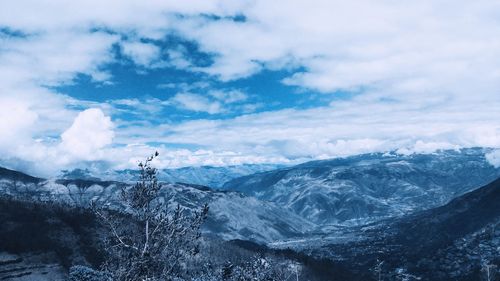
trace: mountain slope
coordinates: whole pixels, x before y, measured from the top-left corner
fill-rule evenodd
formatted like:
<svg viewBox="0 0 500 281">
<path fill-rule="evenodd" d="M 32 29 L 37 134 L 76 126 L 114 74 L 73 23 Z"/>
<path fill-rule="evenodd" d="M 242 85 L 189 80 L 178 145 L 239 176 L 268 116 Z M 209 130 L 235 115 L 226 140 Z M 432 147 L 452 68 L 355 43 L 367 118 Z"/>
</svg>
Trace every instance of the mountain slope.
<svg viewBox="0 0 500 281">
<path fill-rule="evenodd" d="M 500 219 L 500 179 L 498 179 L 483 187 L 456 198 L 444 206 L 414 214 L 398 222 L 394 227 L 398 229 L 398 234 L 396 238 L 403 244 L 419 247 L 423 245 L 429 249 L 463 237 L 483 228 L 492 223 Z"/>
<path fill-rule="evenodd" d="M 359 224 L 430 208 L 445 204 L 454 197 L 459 196 L 500 176 L 500 169 L 489 164 L 484 155 L 487 150 L 476 148 L 457 151 L 443 151 L 432 154 L 401 155 L 393 154 L 369 154 L 330 160 L 314 161 L 295 166 L 247 176 L 235 179 L 225 184 L 222 189 L 238 191 L 250 196 L 275 203 L 294 212 L 300 216 L 315 223 L 323 225 L 338 224 L 346 225 Z"/>
<path fill-rule="evenodd" d="M 0 220 L 3 224 L 0 228 L 0 280 L 17 280 L 21 281 L 32 280 L 54 281 L 67 280 L 66 272 L 68 267 L 75 263 L 89 263 L 93 265 L 101 264 L 103 255 L 98 246 L 98 224 L 92 213 L 84 210 L 66 209 L 59 206 L 49 205 L 32 202 L 23 202 L 0 197 Z"/>
<path fill-rule="evenodd" d="M 415 275 L 422 277 L 422 280 L 481 280 L 480 268 L 484 262 L 500 266 L 500 196 L 500 178 L 489 184 L 459 197 L 443 206 L 420 212 L 400 218 L 387 220 L 351 230 L 354 236 L 363 238 L 347 242 L 343 241 L 321 246 L 315 250 L 317 255 L 327 256 L 336 260 L 341 260 L 354 270 L 366 272 L 375 265 L 377 259 L 385 261 L 384 274 L 388 277 L 401 267 Z"/>
<path fill-rule="evenodd" d="M 21 172 L 0 167 L 0 180 L 3 180 L 13 182 L 20 181 L 20 182 L 37 184 L 44 180 L 43 179 L 31 176 L 28 175 Z"/>
<path fill-rule="evenodd" d="M 308 231 L 314 228 L 314 225 L 293 213 L 283 209 L 270 202 L 263 202 L 236 192 L 215 191 L 203 186 L 186 184 L 163 184 L 161 192 L 162 198 L 168 201 L 171 206 L 181 205 L 188 209 L 198 209 L 205 203 L 209 203 L 210 209 L 208 221 L 205 225 L 205 230 L 227 239 L 247 239 L 263 243 L 283 238 L 301 236 Z M 91 201 L 110 206 L 117 209 L 123 209 L 120 199 L 121 188 L 127 188 L 127 184 L 114 181 L 103 181 L 74 179 L 50 180 L 36 179 L 16 171 L 10 171 L 17 174 L 15 181 L 10 177 L 0 177 L 0 195 L 31 202 L 57 202 L 76 207 L 88 207 Z"/>
</svg>

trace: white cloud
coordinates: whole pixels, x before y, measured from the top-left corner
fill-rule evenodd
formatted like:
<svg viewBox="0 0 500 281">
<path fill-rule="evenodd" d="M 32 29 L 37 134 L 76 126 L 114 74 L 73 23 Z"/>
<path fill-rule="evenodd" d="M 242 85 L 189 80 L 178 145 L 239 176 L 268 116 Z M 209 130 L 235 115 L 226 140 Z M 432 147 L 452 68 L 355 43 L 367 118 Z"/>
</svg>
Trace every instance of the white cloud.
<svg viewBox="0 0 500 281">
<path fill-rule="evenodd" d="M 42 34 L 33 38 L 34 47 L 45 38 L 54 44 L 72 43 L 81 48 L 107 50 L 120 39 L 106 32 L 97 32 L 91 36 L 109 37 L 110 42 L 101 37 L 100 42 L 78 42 L 77 37 L 87 38 L 90 28 L 99 28 L 125 34 L 132 34 L 135 41 L 122 41 L 124 53 L 140 65 L 156 67 L 152 62 L 159 55 L 157 46 L 139 41 L 164 39 L 166 35 L 173 34 L 196 42 L 201 50 L 213 55 L 214 64 L 207 67 L 193 67 L 182 47 L 176 46 L 166 52 L 170 57 L 170 64 L 180 68 L 210 73 L 224 80 L 246 77 L 264 69 L 301 69 L 285 79 L 285 83 L 327 92 L 373 87 L 404 97 L 409 92 L 428 96 L 445 93 L 454 96 L 466 96 L 472 91 L 479 91 L 482 96 L 494 94 L 499 85 L 500 70 L 495 59 L 500 55 L 500 39 L 496 39 L 500 29 L 496 19 L 500 6 L 494 1 L 484 0 L 457 4 L 449 1 L 421 1 L 409 3 L 399 3 L 387 0 L 374 2 L 367 0 L 347 3 L 343 1 L 271 1 L 260 0 L 239 2 L 215 1 L 156 1 L 144 6 L 133 1 L 69 3 L 62 1 L 52 1 L 50 6 L 33 1 L 6 2 L 1 4 L 0 25 L 29 33 Z M 91 71 L 97 79 L 108 79 L 97 68 Z M 232 21 L 229 16 L 244 15 L 247 21 Z M 219 21 L 202 15 L 216 15 L 222 17 Z M 97 67 L 102 61 L 91 61 Z M 74 60 L 60 60 L 68 63 Z"/>
<path fill-rule="evenodd" d="M 114 35 L 99 32 L 91 33 L 79 31 L 74 32 L 60 31 L 56 33 L 42 33 L 23 38 L 19 37 L 0 38 L 2 45 L 0 52 L 0 81 L 5 85 L 22 85 L 28 83 L 28 85 L 57 85 L 70 82 L 78 73 L 85 73 L 97 81 L 106 81 L 110 76 L 101 70 L 99 66 L 105 63 L 112 61 L 111 46 L 118 38 Z"/>
<path fill-rule="evenodd" d="M 7 115 L 11 118 L 1 119 L 0 126 L 2 132 L 0 140 L 0 152 L 2 152 L 2 164 L 21 169 L 43 176 L 54 175 L 63 167 L 80 164 L 84 161 L 108 161 L 106 152 L 110 147 L 114 135 L 112 122 L 109 117 L 105 116 L 101 109 L 87 109 L 79 113 L 64 108 L 63 96 L 58 100 L 51 94 L 45 96 L 41 93 L 31 96 L 31 100 L 19 99 L 17 104 L 11 103 L 0 103 L 0 111 L 4 112 L 2 106 L 8 106 Z M 27 113 L 32 118 L 27 118 Z M 11 110 L 15 107 L 15 112 Z"/>
<path fill-rule="evenodd" d="M 211 149 L 217 148 L 261 155 L 281 155 L 287 157 L 333 157 L 368 152 L 394 150 L 403 148 L 408 151 L 429 152 L 438 149 L 453 149 L 459 147 L 481 146 L 500 147 L 500 114 L 498 110 L 500 103 L 463 105 L 459 103 L 440 104 L 426 108 L 401 102 L 387 103 L 372 103 L 361 97 L 350 101 L 338 102 L 331 106 L 306 110 L 285 110 L 241 116 L 230 120 L 201 120 L 186 122 L 177 126 L 169 126 L 169 136 L 155 136 L 167 142 L 196 144 Z M 470 111 L 479 106 L 481 111 Z"/>
<path fill-rule="evenodd" d="M 302 70 L 284 80 L 288 84 L 297 85 L 327 92 L 376 86 L 385 90 L 424 92 L 450 92 L 454 94 L 467 94 L 472 90 L 486 91 L 490 94 L 498 88 L 499 67 L 493 58 L 498 57 L 500 40 L 495 39 L 500 27 L 495 19 L 500 7 L 495 1 L 462 2 L 458 5 L 448 1 L 421 1 L 409 3 L 399 3 L 392 1 L 359 1 L 355 2 L 335 1 L 267 1 L 254 1 L 242 8 L 242 12 L 247 18 L 247 22 L 211 21 L 207 19 L 194 19 L 180 27 L 186 36 L 198 42 L 203 50 L 217 54 L 214 65 L 204 70 L 225 80 L 248 76 L 264 68 L 302 67 Z"/>
<path fill-rule="evenodd" d="M 164 101 L 156 98 L 147 98 L 142 100 L 135 98 L 128 99 L 118 99 L 106 101 L 111 105 L 115 111 L 124 111 L 133 114 L 145 116 L 143 115 L 151 115 L 159 113 L 163 109 L 164 105 Z"/>
<path fill-rule="evenodd" d="M 248 99 L 248 95 L 243 92 L 239 90 L 231 90 L 227 91 L 217 90 L 213 90 L 208 92 L 208 94 L 214 98 L 228 104 L 242 102 Z"/>
<path fill-rule="evenodd" d="M 38 118 L 38 115 L 34 112 L 30 111 L 23 101 L 18 100 L 16 97 L 10 96 L 0 96 L 0 120 L 2 120 L 0 123 L 0 148 L 12 147 L 18 142 L 31 137 L 29 129 L 35 122 Z"/>
<path fill-rule="evenodd" d="M 180 46 L 176 48 L 178 49 L 169 49 L 167 52 L 169 59 L 169 61 L 167 65 L 171 65 L 179 69 L 187 69 L 192 66 L 192 63 L 188 60 L 186 52 L 188 52 L 181 46 Z"/>
<path fill-rule="evenodd" d="M 169 103 L 173 104 L 173 105 L 178 107 L 184 109 L 197 112 L 205 112 L 211 114 L 217 114 L 222 112 L 223 110 L 221 103 L 217 101 L 212 101 L 206 97 L 202 95 L 190 93 L 179 93 L 170 99 L 169 98 Z"/>
<path fill-rule="evenodd" d="M 248 103 L 249 95 L 239 90 L 214 89 L 208 91 L 205 95 L 188 92 L 182 92 L 177 94 L 173 97 L 162 103 L 168 105 L 172 105 L 185 110 L 200 112 L 205 112 L 211 114 L 217 114 L 234 112 L 243 113 L 251 113 L 263 105 L 256 103 Z M 186 87 L 189 89 L 197 90 L 201 92 L 204 88 L 200 88 Z"/>
<path fill-rule="evenodd" d="M 438 150 L 447 149 L 458 149 L 461 147 L 460 146 L 446 142 L 442 141 L 443 142 L 434 142 L 432 141 L 426 142 L 419 140 L 416 141 L 416 142 L 409 147 L 403 147 L 397 150 L 397 153 L 403 154 L 424 153 L 430 153 L 434 152 Z"/>
<path fill-rule="evenodd" d="M 49 138 L 60 133 L 65 127 L 69 125 L 75 114 L 75 112 L 66 108 L 67 97 L 62 95 L 55 94 L 40 88 L 27 86 L 10 87 L 4 84 L 0 86 L 0 151 L 3 155 L 8 156 L 15 151 L 17 147 L 28 145 L 38 139 Z"/>
<path fill-rule="evenodd" d="M 61 140 L 60 147 L 72 155 L 82 160 L 97 160 L 101 149 L 107 145 L 111 144 L 114 136 L 113 125 L 110 118 L 104 115 L 104 113 L 99 109 L 86 109 L 79 113 L 72 124 L 61 136 Z"/>
<path fill-rule="evenodd" d="M 189 166 L 201 166 L 205 165 L 216 166 L 239 165 L 246 163 L 251 164 L 274 163 L 290 163 L 290 160 L 284 157 L 279 156 L 275 157 L 246 154 L 229 151 L 218 150 L 218 151 L 202 149 L 189 150 L 187 149 L 170 149 L 164 146 L 153 148 L 149 146 L 133 146 L 128 156 L 129 158 L 127 162 L 123 162 L 125 165 L 114 167 L 121 168 L 129 168 L 135 166 L 140 161 L 144 160 L 144 156 L 149 154 L 156 149 L 160 152 L 160 156 L 155 164 L 156 167 L 161 168 L 173 168 Z"/>
<path fill-rule="evenodd" d="M 489 162 L 489 163 L 495 167 L 500 167 L 500 149 L 498 149 L 486 154 L 486 158 Z"/>
<path fill-rule="evenodd" d="M 134 61 L 138 65 L 147 67 L 152 66 L 153 63 L 160 58 L 160 48 L 154 44 L 139 42 L 131 42 L 127 41 L 121 43 L 123 53 Z"/>
</svg>

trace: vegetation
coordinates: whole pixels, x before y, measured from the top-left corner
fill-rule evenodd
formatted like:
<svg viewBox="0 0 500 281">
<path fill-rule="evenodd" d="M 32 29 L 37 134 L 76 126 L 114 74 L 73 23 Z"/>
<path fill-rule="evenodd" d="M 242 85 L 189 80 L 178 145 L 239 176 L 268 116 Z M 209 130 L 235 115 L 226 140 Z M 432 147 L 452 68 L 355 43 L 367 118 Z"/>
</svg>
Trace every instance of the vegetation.
<svg viewBox="0 0 500 281">
<path fill-rule="evenodd" d="M 107 252 L 107 260 L 103 267 L 104 271 L 109 273 L 114 280 L 127 281 L 150 280 L 171 280 L 185 276 L 187 271 L 186 265 L 187 261 L 199 252 L 198 242 L 200 237 L 200 228 L 208 213 L 208 205 L 202 206 L 199 211 L 189 213 L 178 205 L 172 210 L 165 199 L 158 196 L 162 185 L 158 183 L 156 168 L 152 167 L 151 162 L 158 156 L 157 152 L 139 164 L 140 177 L 137 183 L 131 187 L 123 187 L 122 192 L 122 199 L 126 207 L 127 216 L 123 216 L 120 212 L 103 207 L 93 206 L 94 211 L 104 225 L 108 227 L 109 232 L 105 240 L 105 248 Z"/>
<path fill-rule="evenodd" d="M 207 205 L 200 206 L 199 210 L 191 211 L 183 208 L 179 205 L 170 207 L 168 198 L 161 197 L 161 185 L 158 181 L 156 168 L 152 167 L 152 161 L 158 156 L 157 152 L 144 161 L 139 163 L 140 177 L 136 184 L 130 187 L 123 187 L 121 195 L 126 214 L 105 206 L 92 205 L 92 209 L 101 222 L 109 230 L 104 240 L 107 260 L 102 267 L 102 272 L 94 272 L 90 269 L 83 267 L 72 270 L 72 278 L 76 280 L 92 280 L 89 276 L 99 281 L 109 277 L 117 281 L 195 280 L 262 280 L 277 281 L 290 279 L 293 273 L 298 276 L 298 267 L 294 268 L 294 273 L 287 267 L 277 267 L 268 259 L 264 256 L 254 256 L 249 260 L 236 264 L 227 261 L 213 265 L 210 259 L 200 257 L 201 226 L 207 217 L 209 209 Z"/>
</svg>

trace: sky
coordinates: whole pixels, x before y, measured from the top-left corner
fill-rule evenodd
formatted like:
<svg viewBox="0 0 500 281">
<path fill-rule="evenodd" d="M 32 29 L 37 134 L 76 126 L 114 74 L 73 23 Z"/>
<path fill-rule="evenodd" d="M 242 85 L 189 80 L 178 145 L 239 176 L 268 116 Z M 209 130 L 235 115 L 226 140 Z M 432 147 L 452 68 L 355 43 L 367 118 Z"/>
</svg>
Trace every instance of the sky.
<svg viewBox="0 0 500 281">
<path fill-rule="evenodd" d="M 208 165 L 216 166 L 267 163 L 291 164 L 313 159 L 323 159 L 363 153 L 390 151 L 415 153 L 475 146 L 500 148 L 500 2 L 492 0 L 464 1 L 423 0 L 419 1 L 368 0 L 350 1 L 323 0 L 159 1 L 110 0 L 106 1 L 19 0 L 0 2 L 0 165 L 23 170 L 38 175 L 52 175 L 63 169 L 94 166 L 116 169 L 133 168 L 139 160 L 158 149 L 161 156 L 156 164 L 161 168 Z M 500 154 L 498 150 L 487 157 L 500 166 Z"/>
</svg>

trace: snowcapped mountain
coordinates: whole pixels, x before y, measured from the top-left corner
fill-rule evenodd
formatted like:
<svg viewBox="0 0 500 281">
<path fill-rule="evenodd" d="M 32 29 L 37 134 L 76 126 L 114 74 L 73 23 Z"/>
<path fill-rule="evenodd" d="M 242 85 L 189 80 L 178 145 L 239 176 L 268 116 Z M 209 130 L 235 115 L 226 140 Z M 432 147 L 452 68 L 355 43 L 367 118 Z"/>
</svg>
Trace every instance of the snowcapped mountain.
<svg viewBox="0 0 500 281">
<path fill-rule="evenodd" d="M 214 188 L 220 188 L 226 182 L 235 178 L 256 173 L 278 169 L 285 166 L 274 164 L 242 164 L 244 165 L 225 166 L 219 167 L 209 166 L 187 167 L 172 169 L 159 169 L 158 178 L 162 181 L 173 183 L 187 183 L 208 186 Z M 58 178 L 67 179 L 107 180 L 126 182 L 134 182 L 138 175 L 137 170 L 130 170 L 102 171 L 102 169 L 92 168 L 83 169 L 63 170 Z"/>
<path fill-rule="evenodd" d="M 246 176 L 234 179 L 224 184 L 223 189 L 237 191 L 262 200 L 275 203 L 314 223 L 322 225 L 353 225 L 405 214 L 442 205 L 454 198 L 496 179 L 500 176 L 500 168 L 494 168 L 486 159 L 484 154 L 490 150 L 479 148 L 472 148 L 456 151 L 450 150 L 429 154 L 400 155 L 393 153 L 377 153 L 330 160 L 314 161 L 291 167 Z"/>
<path fill-rule="evenodd" d="M 172 206 L 180 205 L 189 209 L 199 209 L 204 203 L 208 203 L 210 207 L 209 217 L 204 229 L 225 239 L 243 239 L 261 242 L 267 242 L 285 238 L 300 236 L 314 228 L 314 225 L 293 213 L 278 206 L 271 202 L 264 202 L 237 192 L 215 191 L 203 186 L 188 184 L 164 184 L 161 191 L 163 200 L 168 200 Z M 119 209 L 124 207 L 120 204 L 119 196 L 122 188 L 128 184 L 114 181 L 102 181 L 78 179 L 69 179 L 47 180 L 33 177 L 16 171 L 0 168 L 0 194 L 18 199 L 39 202 L 61 202 L 73 206 L 88 207 L 92 201 Z"/>
</svg>

